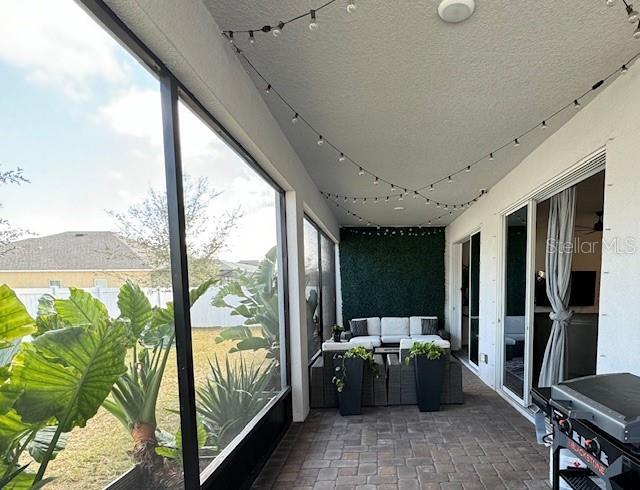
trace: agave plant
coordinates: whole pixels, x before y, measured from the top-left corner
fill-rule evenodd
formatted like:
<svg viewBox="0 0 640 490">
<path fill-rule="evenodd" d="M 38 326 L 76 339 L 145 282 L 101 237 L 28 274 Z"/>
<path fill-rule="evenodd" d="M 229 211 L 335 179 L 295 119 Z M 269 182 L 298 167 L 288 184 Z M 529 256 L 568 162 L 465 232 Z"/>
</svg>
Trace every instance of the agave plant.
<svg viewBox="0 0 640 490">
<path fill-rule="evenodd" d="M 266 349 L 268 358 L 273 359 L 278 365 L 280 356 L 279 331 L 280 324 L 279 315 L 277 265 L 277 251 L 275 246 L 266 255 L 255 272 L 250 274 L 242 272 L 237 272 L 234 280 L 224 285 L 213 299 L 213 306 L 228 308 L 232 310 L 232 315 L 246 318 L 243 324 L 223 329 L 215 340 L 218 344 L 225 341 L 237 341 L 235 345 L 229 352 Z M 240 297 L 238 306 L 231 302 L 230 297 Z M 252 329 L 259 328 L 261 333 L 257 336 Z"/>
<path fill-rule="evenodd" d="M 274 391 L 269 388 L 275 361 L 267 360 L 258 366 L 254 363 L 247 364 L 241 356 L 238 364 L 231 364 L 226 356 L 223 370 L 216 355 L 213 363 L 209 361 L 210 375 L 205 384 L 197 389 L 197 405 L 196 409 L 208 431 L 210 443 L 220 449 L 224 448 L 254 417 L 264 406 L 273 395 Z"/>
<path fill-rule="evenodd" d="M 71 289 L 69 300 L 54 300 L 46 314 L 56 317 L 55 321 L 58 328 L 39 331 L 40 318 L 33 320 L 10 288 L 3 284 L 0 288 L 0 347 L 4 364 L 0 368 L 0 487 L 14 489 L 39 488 L 48 481 L 44 476 L 49 463 L 65 445 L 67 433 L 76 427 L 84 427 L 89 419 L 94 416 L 119 376 L 124 373 L 125 346 L 123 340 L 125 326 L 122 321 L 110 319 L 104 305 L 87 293 L 77 289 Z M 39 469 L 34 473 L 27 470 L 29 465 L 18 465 L 19 458 L 27 450 Z M 27 334 L 36 337 L 32 342 L 20 342 Z"/>
<path fill-rule="evenodd" d="M 174 344 L 175 333 L 173 304 L 169 303 L 165 308 L 152 307 L 144 292 L 135 284 L 128 282 L 122 286 L 118 296 L 119 318 L 127 324 L 126 339 L 131 358 L 126 371 L 116 382 L 111 392 L 111 397 L 103 402 L 103 406 L 118 419 L 130 433 L 134 442 L 133 457 L 134 462 L 144 473 L 146 478 L 157 488 L 169 488 L 179 484 L 181 478 L 175 465 L 167 465 L 163 458 L 167 454 L 157 451 L 159 444 L 158 437 L 159 431 L 156 418 L 158 396 L 171 349 Z M 190 301 L 192 306 L 216 281 L 208 280 L 190 292 Z"/>
</svg>

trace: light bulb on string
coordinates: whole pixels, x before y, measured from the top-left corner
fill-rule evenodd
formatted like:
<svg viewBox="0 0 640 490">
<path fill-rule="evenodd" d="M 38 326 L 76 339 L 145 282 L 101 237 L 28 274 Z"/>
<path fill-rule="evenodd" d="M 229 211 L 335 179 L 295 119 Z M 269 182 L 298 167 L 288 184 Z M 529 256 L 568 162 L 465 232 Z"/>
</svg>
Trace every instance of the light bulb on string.
<svg viewBox="0 0 640 490">
<path fill-rule="evenodd" d="M 358 175 L 361 176 L 363 176 L 365 172 L 363 168 L 361 167 L 359 167 Z"/>
<path fill-rule="evenodd" d="M 264 91 L 266 95 L 270 94 L 272 86 L 270 85 L 272 84 L 268 84 Z"/>
<path fill-rule="evenodd" d="M 345 161 L 346 159 L 345 155 L 342 153 L 340 153 L 340 155 L 338 159 L 339 162 L 341 163 Z"/>
<path fill-rule="evenodd" d="M 429 205 L 430 204 L 430 200 L 428 199 L 425 200 L 425 205 Z"/>
<path fill-rule="evenodd" d="M 348 0 L 346 9 L 348 13 L 352 13 L 357 9 L 357 5 L 355 4 L 355 0 Z"/>
<path fill-rule="evenodd" d="M 234 33 L 233 31 L 229 31 L 227 34 L 229 41 L 230 44 L 233 44 L 234 42 Z"/>
<path fill-rule="evenodd" d="M 621 70 L 622 73 L 624 74 L 628 72 L 628 68 L 627 68 L 626 64 L 623 64 Z"/>
<path fill-rule="evenodd" d="M 320 134 L 317 141 L 317 145 L 319 146 L 323 145 L 324 141 L 322 134 L 321 136 Z"/>
<path fill-rule="evenodd" d="M 615 6 L 616 0 L 606 0 L 606 4 L 607 6 L 612 7 L 614 4 Z"/>
<path fill-rule="evenodd" d="M 389 202 L 390 198 L 391 197 L 387 196 L 385 198 L 385 202 Z"/>
<path fill-rule="evenodd" d="M 434 191 L 435 189 L 434 184 L 431 184 L 429 188 L 430 191 Z"/>
<path fill-rule="evenodd" d="M 278 37 L 280 35 L 285 24 L 282 21 L 278 23 L 278 24 L 272 31 L 272 33 L 274 37 Z"/>
<path fill-rule="evenodd" d="M 465 170 L 465 172 L 469 173 L 471 171 L 471 167 L 472 166 L 468 165 Z"/>
<path fill-rule="evenodd" d="M 453 182 L 452 176 L 449 176 L 448 179 L 448 183 L 450 184 L 454 183 Z"/>
<path fill-rule="evenodd" d="M 547 129 L 548 126 L 547 125 L 546 121 L 543 121 L 541 125 L 542 130 L 543 129 Z"/>
<path fill-rule="evenodd" d="M 494 161 L 494 154 L 492 153 L 490 153 L 489 159 L 490 161 Z"/>
<path fill-rule="evenodd" d="M 299 118 L 299 114 L 296 112 L 292 118 L 291 121 L 292 124 L 296 124 L 297 123 Z"/>
<path fill-rule="evenodd" d="M 514 146 L 520 146 L 520 143 L 518 138 L 517 137 L 514 141 Z"/>
<path fill-rule="evenodd" d="M 380 181 L 378 177 L 376 176 L 373 183 L 374 185 L 378 185 Z"/>
<path fill-rule="evenodd" d="M 632 4 L 627 4 L 626 6 L 626 10 L 628 15 L 628 19 L 629 23 L 633 23 L 637 22 L 640 18 L 640 16 L 636 10 L 634 9 Z"/>
<path fill-rule="evenodd" d="M 413 199 L 417 199 L 418 195 L 418 193 L 419 192 L 415 191 L 413 193 Z"/>
<path fill-rule="evenodd" d="M 574 107 L 576 110 L 580 108 L 581 106 L 580 101 L 579 103 L 578 99 L 575 99 L 574 102 Z"/>
<path fill-rule="evenodd" d="M 399 196 L 399 201 L 403 201 L 404 199 L 404 195 L 402 192 Z"/>
<path fill-rule="evenodd" d="M 249 42 L 251 45 L 255 44 L 255 40 L 254 31 L 249 31 Z"/>
<path fill-rule="evenodd" d="M 390 190 L 392 193 L 396 191 L 396 189 L 395 185 L 392 184 Z"/>
<path fill-rule="evenodd" d="M 318 30 L 317 29 L 319 25 L 316 18 L 316 12 L 313 8 L 312 10 L 310 10 L 310 18 L 309 29 L 312 31 Z"/>
</svg>

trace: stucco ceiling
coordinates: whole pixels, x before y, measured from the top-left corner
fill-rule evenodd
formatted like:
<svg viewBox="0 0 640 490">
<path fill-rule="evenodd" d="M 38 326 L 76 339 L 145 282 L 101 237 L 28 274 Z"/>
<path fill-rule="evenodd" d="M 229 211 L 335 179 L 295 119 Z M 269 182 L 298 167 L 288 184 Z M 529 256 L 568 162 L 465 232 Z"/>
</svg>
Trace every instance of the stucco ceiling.
<svg viewBox="0 0 640 490">
<path fill-rule="evenodd" d="M 603 0 L 478 0 L 474 17 L 461 24 L 446 24 L 438 18 L 436 0 L 390 2 L 357 0 L 359 7 L 353 15 L 345 12 L 346 1 L 339 0 L 318 13 L 319 29 L 311 33 L 306 20 L 288 25 L 278 38 L 258 33 L 256 45 L 250 46 L 245 37 L 236 36 L 236 43 L 277 90 L 330 141 L 377 176 L 413 190 L 445 177 L 520 135 L 621 66 L 640 49 L 640 42 L 631 37 L 634 27 L 627 22 L 621 4 L 609 9 Z M 317 136 L 303 124 L 291 125 L 291 111 L 273 93 L 262 95 L 318 187 L 329 194 L 369 197 L 367 204 L 340 201 L 341 205 L 369 221 L 384 225 L 410 225 L 424 223 L 444 213 L 422 199 L 371 203 L 371 198 L 391 193 L 388 184 L 373 185 L 371 176 L 359 176 L 356 167 L 338 163 L 335 149 L 316 143 Z M 535 130 L 522 140 L 520 147 L 510 146 L 496 154 L 494 162 L 485 161 L 455 178 L 453 184 L 443 183 L 427 194 L 434 201 L 457 203 L 471 200 L 483 188 L 490 188 L 576 112 L 571 107 L 549 122 L 548 130 Z M 278 22 L 322 3 L 315 0 L 264 2 L 257 0 L 203 0 L 221 29 L 239 30 Z M 341 208 L 333 208 L 341 224 L 361 224 Z M 260 90 L 266 84 L 247 69 Z M 457 216 L 458 210 L 439 221 L 444 225 Z M 404 211 L 393 210 L 400 204 Z"/>
</svg>

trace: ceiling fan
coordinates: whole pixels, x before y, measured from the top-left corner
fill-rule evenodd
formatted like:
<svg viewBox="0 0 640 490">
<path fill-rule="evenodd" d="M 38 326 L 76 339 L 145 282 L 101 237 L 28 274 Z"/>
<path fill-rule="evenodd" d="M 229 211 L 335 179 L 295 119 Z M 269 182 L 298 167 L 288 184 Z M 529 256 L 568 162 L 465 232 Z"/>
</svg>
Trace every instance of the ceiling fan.
<svg viewBox="0 0 640 490">
<path fill-rule="evenodd" d="M 590 234 L 603 231 L 603 211 L 601 210 L 595 213 L 597 217 L 597 221 L 590 227 L 588 226 L 576 225 L 576 232 L 580 233 L 581 232 L 585 234 Z"/>
</svg>

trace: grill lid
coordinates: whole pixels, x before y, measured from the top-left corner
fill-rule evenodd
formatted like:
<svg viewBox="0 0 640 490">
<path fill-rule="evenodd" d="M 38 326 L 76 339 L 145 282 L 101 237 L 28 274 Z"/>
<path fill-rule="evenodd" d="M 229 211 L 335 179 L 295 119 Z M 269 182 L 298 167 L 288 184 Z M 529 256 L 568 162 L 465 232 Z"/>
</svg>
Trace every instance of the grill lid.
<svg viewBox="0 0 640 490">
<path fill-rule="evenodd" d="M 583 419 L 587 420 L 609 434 L 622 442 L 636 444 L 640 443 L 640 377 L 627 373 L 617 373 L 590 376 L 574 379 L 560 383 L 551 387 L 551 403 L 567 411 L 570 417 Z"/>
</svg>

